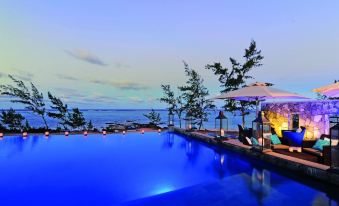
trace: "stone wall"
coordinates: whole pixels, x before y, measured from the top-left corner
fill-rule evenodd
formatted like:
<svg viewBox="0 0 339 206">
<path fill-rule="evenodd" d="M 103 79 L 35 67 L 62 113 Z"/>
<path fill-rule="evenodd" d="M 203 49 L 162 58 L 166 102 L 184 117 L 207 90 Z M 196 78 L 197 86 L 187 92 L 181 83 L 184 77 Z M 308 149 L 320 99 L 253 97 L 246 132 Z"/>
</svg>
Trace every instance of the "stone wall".
<svg viewBox="0 0 339 206">
<path fill-rule="evenodd" d="M 324 101 L 316 100 L 315 101 L 293 102 L 267 103 L 262 103 L 262 109 L 265 113 L 265 117 L 271 122 L 271 126 L 275 128 L 279 136 L 281 136 L 281 129 L 291 129 L 291 114 L 299 114 L 299 125 L 306 127 L 307 131 L 304 138 L 310 140 L 319 138 L 321 134 L 329 134 L 329 116 L 339 115 L 339 100 L 328 100 Z"/>
</svg>

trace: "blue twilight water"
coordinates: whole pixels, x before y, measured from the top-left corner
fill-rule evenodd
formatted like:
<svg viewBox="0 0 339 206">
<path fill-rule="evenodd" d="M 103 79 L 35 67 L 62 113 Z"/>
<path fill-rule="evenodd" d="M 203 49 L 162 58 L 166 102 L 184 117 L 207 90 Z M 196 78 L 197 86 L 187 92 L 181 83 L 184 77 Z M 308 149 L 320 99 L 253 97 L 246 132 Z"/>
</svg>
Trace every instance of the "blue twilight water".
<svg viewBox="0 0 339 206">
<path fill-rule="evenodd" d="M 87 121 L 91 120 L 93 123 L 93 125 L 99 129 L 107 126 L 106 123 L 113 122 L 123 123 L 128 120 L 132 120 L 136 121 L 140 123 L 148 123 L 148 119 L 142 115 L 148 113 L 152 110 L 82 110 Z M 43 123 L 40 117 L 34 114 L 29 111 L 18 111 L 26 117 L 29 122 L 31 126 L 38 127 L 42 127 Z M 227 115 L 230 129 L 237 129 L 237 124 L 241 124 L 241 116 L 235 116 L 230 113 L 224 113 Z M 215 128 L 215 118 L 218 114 L 218 111 L 209 111 L 208 121 L 204 123 L 204 128 Z M 155 110 L 160 113 L 162 121 L 166 124 L 161 125 L 166 127 L 168 116 L 168 112 L 164 110 Z M 57 120 L 51 118 L 47 118 L 48 125 L 52 128 L 56 128 L 58 124 Z M 254 114 L 250 114 L 250 115 L 246 117 L 247 123 L 247 127 L 251 127 L 252 122 L 250 121 L 254 120 Z M 175 123 L 178 127 L 179 122 L 177 117 L 175 117 Z M 184 127 L 184 120 L 182 123 Z"/>
<path fill-rule="evenodd" d="M 61 136 L 51 136 L 47 138 L 40 136 L 31 136 L 26 139 L 19 137 L 5 137 L 0 143 L 0 205 L 114 205 L 205 183 L 213 183 L 231 180 L 232 184 L 227 184 L 224 189 L 235 188 L 234 192 L 239 193 L 252 205 L 270 205 L 274 203 L 278 205 L 289 203 L 288 205 L 337 205 L 337 201 L 330 199 L 326 193 L 284 176 L 255 161 L 236 154 L 207 146 L 177 134 L 165 132 L 161 133 L 129 134 L 125 136 L 118 134 L 104 136 L 96 134 L 85 137 L 81 135 Z"/>
</svg>

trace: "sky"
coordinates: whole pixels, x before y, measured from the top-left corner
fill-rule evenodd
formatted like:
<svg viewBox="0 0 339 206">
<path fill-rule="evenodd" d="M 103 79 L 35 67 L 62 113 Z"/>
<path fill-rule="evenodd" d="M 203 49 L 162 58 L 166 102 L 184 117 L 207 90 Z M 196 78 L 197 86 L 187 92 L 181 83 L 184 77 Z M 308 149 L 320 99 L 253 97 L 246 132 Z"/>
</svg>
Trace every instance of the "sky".
<svg viewBox="0 0 339 206">
<path fill-rule="evenodd" d="M 211 96 L 219 94 L 220 89 L 217 77 L 205 69 L 205 65 L 219 62 L 229 67 L 229 57 L 233 57 L 241 61 L 245 48 L 249 46 L 251 40 L 255 40 L 264 57 L 263 67 L 254 69 L 251 74 L 256 78 L 248 82 L 261 81 L 274 83 L 275 87 L 313 97 L 312 89 L 328 84 L 339 78 L 339 1 L 335 0 L 322 1 L 314 0 L 286 0 L 282 1 L 244 0 L 237 1 L 205 0 L 98 0 L 94 1 L 66 0 L 51 1 L 41 0 L 20 1 L 16 0 L 0 0 L 0 84 L 10 84 L 7 74 L 11 74 L 27 83 L 34 82 L 47 98 L 47 90 L 61 98 L 71 106 L 85 108 L 129 109 L 136 108 L 165 108 L 158 100 L 162 95 L 160 84 L 171 84 L 173 88 L 185 84 L 183 60 L 199 72 L 204 79 L 205 86 L 209 89 Z M 10 104 L 8 98 L 1 96 L 0 103 L 2 108 L 21 107 Z"/>
</svg>

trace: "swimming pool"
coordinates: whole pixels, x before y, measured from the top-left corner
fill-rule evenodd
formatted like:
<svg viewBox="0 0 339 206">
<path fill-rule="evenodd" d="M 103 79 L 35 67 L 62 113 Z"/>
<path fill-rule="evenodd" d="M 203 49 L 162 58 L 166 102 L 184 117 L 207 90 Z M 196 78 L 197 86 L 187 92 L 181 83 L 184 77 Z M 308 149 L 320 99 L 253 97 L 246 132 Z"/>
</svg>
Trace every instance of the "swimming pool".
<svg viewBox="0 0 339 206">
<path fill-rule="evenodd" d="M 124 135 L 120 134 L 108 135 L 93 134 L 86 137 L 82 135 L 72 135 L 67 137 L 59 135 L 53 135 L 48 138 L 41 136 L 31 136 L 26 139 L 19 137 L 7 137 L 0 141 L 0 205 L 137 205 L 152 204 L 152 200 L 158 198 L 164 199 L 179 196 L 181 191 L 192 191 L 192 200 L 200 185 L 208 185 L 213 189 L 201 193 L 197 199 L 203 199 L 204 195 L 229 191 L 225 196 L 229 195 L 235 204 L 241 203 L 255 205 L 260 204 L 264 205 L 294 203 L 298 205 L 310 205 L 317 203 L 337 205 L 336 200 L 325 192 L 321 185 L 302 179 L 302 182 L 296 181 L 293 175 L 288 177 L 261 163 L 240 155 L 208 146 L 175 133 L 164 132 L 160 133 L 130 134 Z M 170 205 L 186 205 L 181 202 L 166 202 Z M 206 205 L 201 202 L 196 202 L 195 205 Z"/>
</svg>

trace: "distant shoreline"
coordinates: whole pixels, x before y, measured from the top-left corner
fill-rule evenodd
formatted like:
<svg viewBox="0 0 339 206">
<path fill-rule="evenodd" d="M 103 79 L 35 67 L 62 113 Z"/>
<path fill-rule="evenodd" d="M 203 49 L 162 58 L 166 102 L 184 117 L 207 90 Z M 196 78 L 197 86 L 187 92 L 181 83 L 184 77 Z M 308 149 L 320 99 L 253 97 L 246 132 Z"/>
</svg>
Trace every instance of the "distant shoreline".
<svg viewBox="0 0 339 206">
<path fill-rule="evenodd" d="M 152 109 L 78 109 L 81 111 L 151 111 Z M 30 110 L 24 109 L 14 109 L 17 111 L 26 111 L 30 112 Z M 156 111 L 167 111 L 167 109 L 154 109 Z M 54 109 L 46 109 L 46 111 L 57 111 Z M 2 109 L 2 107 L 0 110 L 8 110 L 11 108 L 6 108 Z"/>
</svg>

